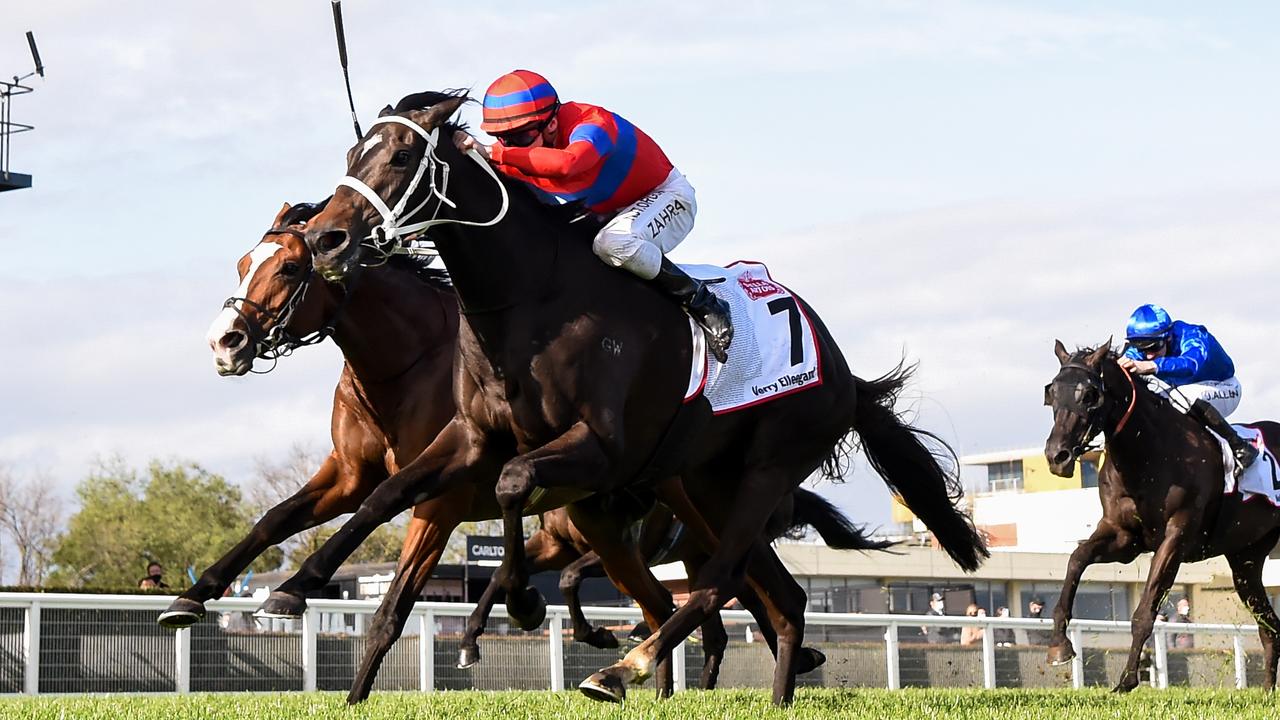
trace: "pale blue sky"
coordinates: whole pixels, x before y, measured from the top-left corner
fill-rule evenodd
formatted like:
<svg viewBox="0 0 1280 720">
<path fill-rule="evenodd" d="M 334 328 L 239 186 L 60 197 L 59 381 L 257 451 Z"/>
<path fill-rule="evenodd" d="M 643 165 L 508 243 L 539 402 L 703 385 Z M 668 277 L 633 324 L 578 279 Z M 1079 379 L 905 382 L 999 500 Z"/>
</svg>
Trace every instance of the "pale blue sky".
<svg viewBox="0 0 1280 720">
<path fill-rule="evenodd" d="M 1152 300 L 1217 332 L 1237 359 L 1247 395 L 1239 417 L 1280 416 L 1280 389 L 1269 375 L 1280 198 L 1280 96 L 1274 91 L 1280 6 L 1271 3 L 723 2 L 429 4 L 349 1 L 344 4 L 357 105 L 362 121 L 409 91 L 464 86 L 481 91 L 498 73 L 522 66 L 544 72 L 567 98 L 607 105 L 651 133 L 699 189 L 698 228 L 675 257 L 697 262 L 761 259 L 822 312 L 859 375 L 878 376 L 904 352 L 919 361 L 920 419 L 968 453 L 1041 444 L 1049 428 L 1039 389 L 1053 372 L 1052 339 L 1091 345 L 1118 331 L 1132 307 Z M 332 347 L 303 351 L 269 377 L 216 378 L 202 334 L 235 283 L 234 261 L 254 244 L 282 201 L 317 200 L 331 191 L 352 138 L 326 1 L 215 4 L 195 8 L 170 4 L 61 0 L 8 7 L 0 34 L 0 73 L 27 72 L 24 29 L 35 30 L 50 77 L 15 105 L 15 117 L 39 128 L 15 139 L 13 169 L 35 175 L 35 189 L 0 196 L 0 332 L 5 370 L 0 379 L 0 461 L 22 471 L 44 470 L 69 487 L 97 454 L 117 452 L 138 463 L 155 454 L 187 457 L 242 480 L 257 456 L 281 456 L 291 442 L 325 443 L 329 397 L 340 362 Z M 866 473 L 834 493 L 858 518 L 884 519 L 884 491 Z"/>
</svg>

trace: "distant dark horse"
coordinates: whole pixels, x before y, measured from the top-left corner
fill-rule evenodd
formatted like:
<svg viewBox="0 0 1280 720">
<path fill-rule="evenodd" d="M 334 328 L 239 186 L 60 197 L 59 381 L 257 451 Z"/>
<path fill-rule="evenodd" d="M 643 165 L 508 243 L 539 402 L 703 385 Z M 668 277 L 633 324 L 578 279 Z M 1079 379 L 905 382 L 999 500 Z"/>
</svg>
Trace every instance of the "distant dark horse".
<svg viewBox="0 0 1280 720">
<path fill-rule="evenodd" d="M 574 524 L 565 508 L 542 513 L 540 528 L 524 543 L 528 573 L 561 569 L 560 588 L 569 611 L 573 639 L 600 648 L 617 648 L 618 640 L 608 628 L 591 625 L 583 613 L 578 593 L 584 579 L 606 575 L 602 561 Z M 827 500 L 808 490 L 798 487 L 776 512 L 766 528 L 765 536 L 771 540 L 811 524 L 828 546 L 838 549 L 874 549 L 888 547 L 889 543 L 871 541 Z M 694 578 L 707 554 L 667 507 L 657 502 L 630 527 L 637 550 L 648 566 L 677 561 L 684 563 L 687 578 Z M 478 641 L 502 587 L 499 578 L 494 575 L 471 616 L 460 647 L 459 667 L 470 667 L 480 660 Z M 702 627 L 703 668 L 700 688 L 713 690 L 729 639 L 719 614 L 714 614 Z M 826 657 L 810 648 L 798 663 L 797 674 L 802 674 L 822 664 Z M 768 618 L 759 599 L 748 586 L 739 600 L 757 616 Z M 767 621 L 759 627 L 770 648 L 776 648 L 776 637 Z"/>
<path fill-rule="evenodd" d="M 1048 656 L 1052 664 L 1067 663 L 1076 653 L 1065 634 L 1080 577 L 1091 563 L 1130 562 L 1143 552 L 1154 552 L 1146 585 L 1132 618 L 1132 646 L 1125 669 L 1115 691 L 1126 692 L 1137 686 L 1140 653 L 1153 628 L 1157 608 L 1174 581 L 1180 564 L 1222 555 L 1229 561 L 1237 593 L 1258 620 L 1266 661 L 1265 687 L 1275 688 L 1279 622 L 1261 580 L 1263 562 L 1280 537 L 1280 511 L 1266 502 L 1243 502 L 1239 492 L 1225 495 L 1221 445 L 1207 430 L 1119 367 L 1109 345 L 1069 353 L 1059 341 L 1054 348 L 1062 367 L 1046 390 L 1045 401 L 1054 411 L 1054 425 L 1045 449 L 1051 472 L 1069 478 L 1077 459 L 1097 433 L 1105 434 L 1107 452 L 1097 481 L 1104 513 L 1093 534 L 1072 553 L 1065 575 L 1062 594 L 1054 612 L 1054 626 Z M 1262 431 L 1267 445 L 1280 448 L 1280 426 L 1270 421 L 1252 424 Z"/>
<path fill-rule="evenodd" d="M 376 227 L 388 242 L 435 222 L 431 235 L 453 279 L 464 312 L 455 377 L 456 416 L 424 453 L 373 492 L 349 522 L 268 599 L 263 610 L 293 615 L 372 530 L 405 508 L 458 487 L 495 488 L 505 525 L 505 560 L 500 570 L 510 614 L 526 628 L 545 613 L 545 601 L 527 583 L 520 518 L 532 505 L 559 504 L 678 472 L 698 509 L 665 494 L 660 497 L 715 550 L 692 585 L 691 599 L 622 661 L 590 677 L 580 687 L 594 698 L 621 700 L 627 684 L 652 676 L 655 664 L 737 593 L 747 575 L 765 603 L 779 640 L 772 695 L 778 704 L 791 701 L 804 624 L 805 594 L 760 535 L 775 506 L 807 476 L 825 466 L 832 475 L 847 453 L 846 435 L 857 432 L 872 464 L 963 568 L 976 568 L 987 553 L 980 536 L 954 503 L 961 491 L 953 468 L 943 467 L 926 442 L 933 437 L 904 423 L 892 406 L 910 372 L 902 370 L 870 383 L 853 376 L 825 326 L 802 301 L 794 309 L 812 320 L 823 374 L 823 384 L 745 410 L 712 417 L 705 398 L 682 404 L 694 347 L 684 311 L 636 278 L 603 265 L 590 250 L 593 229 L 568 225 L 562 212 L 541 203 L 518 182 L 500 177 L 476 155 L 465 156 L 454 147 L 450 119 L 466 99 L 464 94 L 425 93 L 402 100 L 397 112 L 380 119 L 348 155 L 349 176 L 306 231 L 317 268 L 328 278 L 356 283 L 362 262 L 378 261 L 363 243 Z"/>
<path fill-rule="evenodd" d="M 353 510 L 381 482 L 422 451 L 453 415 L 452 366 L 458 326 L 457 302 L 445 273 L 401 255 L 362 275 L 358 284 L 344 290 L 315 275 L 301 229 L 321 206 L 304 204 L 281 209 L 267 235 L 237 263 L 241 283 L 210 329 L 209 339 L 220 375 L 245 375 L 259 356 L 273 359 L 331 336 L 343 351 L 345 363 L 335 394 L 331 423 L 334 447 L 318 471 L 300 491 L 269 511 L 245 539 L 211 567 L 158 618 L 168 627 L 189 627 L 205 615 L 204 602 L 221 596 L 225 589 L 262 551 L 296 533 Z M 393 587 L 371 628 L 371 638 L 351 693 L 354 700 L 367 696 L 379 663 L 402 628 L 411 605 L 421 593 L 454 527 L 462 520 L 494 519 L 500 511 L 492 492 L 475 493 L 473 487 L 462 485 L 417 506 L 408 528 Z M 665 618 L 672 610 L 671 596 L 638 561 L 619 564 L 616 557 L 638 557 L 625 530 L 630 517 L 638 517 L 650 507 L 625 493 L 616 498 L 594 498 L 586 505 L 594 535 L 573 529 L 580 542 L 608 549 L 613 562 L 605 567 L 621 590 L 633 594 L 649 618 Z M 852 547 L 871 549 L 878 545 L 862 536 L 833 508 L 806 502 L 798 514 Z M 748 590 L 742 601 L 758 618 L 766 640 L 773 648 L 774 638 L 765 610 Z M 807 648 L 801 659 L 801 672 L 813 669 L 825 659 L 820 652 Z M 670 675 L 662 677 L 664 691 L 670 688 Z M 571 524 L 564 509 L 555 511 Z"/>
</svg>

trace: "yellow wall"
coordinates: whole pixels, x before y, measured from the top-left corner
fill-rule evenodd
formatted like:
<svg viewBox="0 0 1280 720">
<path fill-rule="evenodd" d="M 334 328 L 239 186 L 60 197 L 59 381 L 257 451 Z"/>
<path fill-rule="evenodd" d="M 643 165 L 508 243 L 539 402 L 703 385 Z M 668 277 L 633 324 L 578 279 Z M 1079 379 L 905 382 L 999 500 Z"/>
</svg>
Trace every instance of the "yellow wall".
<svg viewBox="0 0 1280 720">
<path fill-rule="evenodd" d="M 1047 459 L 1041 454 L 1023 458 L 1023 492 L 1040 492 L 1082 488 L 1079 462 L 1077 463 L 1072 477 L 1068 478 L 1058 477 L 1049 471 Z"/>
<path fill-rule="evenodd" d="M 891 502 L 891 520 L 895 523 L 903 523 L 912 522 L 915 516 L 906 506 L 902 504 L 898 498 L 894 496 Z"/>
</svg>

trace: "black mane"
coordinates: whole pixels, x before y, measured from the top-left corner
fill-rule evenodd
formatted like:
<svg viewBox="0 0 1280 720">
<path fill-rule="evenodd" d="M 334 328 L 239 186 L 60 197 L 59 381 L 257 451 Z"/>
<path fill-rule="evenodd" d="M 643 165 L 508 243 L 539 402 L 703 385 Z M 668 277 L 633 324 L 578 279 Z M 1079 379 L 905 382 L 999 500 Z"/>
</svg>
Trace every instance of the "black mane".
<svg viewBox="0 0 1280 720">
<path fill-rule="evenodd" d="M 397 254 L 390 257 L 387 264 L 394 269 L 410 273 L 426 284 L 437 289 L 452 294 L 456 292 L 447 270 L 429 266 L 433 258 L 416 255 L 407 255 Z"/>
<path fill-rule="evenodd" d="M 1133 377 L 1133 385 L 1138 395 L 1157 405 L 1168 405 L 1172 409 L 1172 403 L 1170 399 L 1152 390 L 1147 382 L 1137 377 Z M 1069 357 L 1071 362 L 1083 365 L 1086 357 L 1099 349 L 1102 345 L 1080 348 Z M 1116 369 L 1121 372 L 1126 372 L 1119 368 L 1117 362 L 1123 354 L 1110 347 L 1105 359 L 1116 365 Z"/>
</svg>

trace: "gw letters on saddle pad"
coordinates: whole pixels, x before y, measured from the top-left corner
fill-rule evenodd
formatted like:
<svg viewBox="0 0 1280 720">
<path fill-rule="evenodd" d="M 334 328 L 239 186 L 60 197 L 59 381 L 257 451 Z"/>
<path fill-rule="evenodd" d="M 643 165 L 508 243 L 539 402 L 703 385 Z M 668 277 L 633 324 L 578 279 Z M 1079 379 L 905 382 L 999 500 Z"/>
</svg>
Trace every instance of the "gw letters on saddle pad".
<svg viewBox="0 0 1280 720">
<path fill-rule="evenodd" d="M 1236 462 L 1230 447 L 1225 440 L 1217 438 L 1222 446 L 1225 474 L 1224 493 L 1232 493 L 1238 489 L 1245 501 L 1259 495 L 1266 498 L 1271 504 L 1280 507 L 1280 467 L 1275 456 L 1266 445 L 1260 430 L 1249 425 L 1231 425 L 1237 434 L 1251 443 L 1260 451 L 1258 459 L 1246 469 L 1237 482 L 1235 475 Z"/>
<path fill-rule="evenodd" d="M 686 400 L 702 395 L 708 399 L 714 412 L 719 414 L 751 406 L 821 384 L 821 369 L 812 325 L 799 301 L 789 290 L 772 280 L 766 267 L 761 263 L 737 262 L 725 268 L 709 265 L 680 265 L 692 277 L 704 280 L 725 280 L 708 287 L 730 305 L 734 336 L 727 364 L 721 364 L 707 353 L 703 331 L 690 320 L 694 344 L 693 361 Z"/>
</svg>

